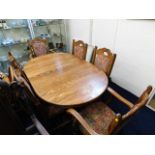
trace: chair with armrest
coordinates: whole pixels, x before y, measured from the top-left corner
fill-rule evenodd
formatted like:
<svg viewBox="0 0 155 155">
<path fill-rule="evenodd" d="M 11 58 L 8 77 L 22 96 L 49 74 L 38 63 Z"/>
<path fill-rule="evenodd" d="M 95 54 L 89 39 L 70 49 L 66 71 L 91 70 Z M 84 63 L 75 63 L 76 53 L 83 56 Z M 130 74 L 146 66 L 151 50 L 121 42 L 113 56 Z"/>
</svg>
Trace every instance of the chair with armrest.
<svg viewBox="0 0 155 155">
<path fill-rule="evenodd" d="M 83 60 L 87 59 L 86 58 L 87 50 L 88 45 L 83 42 L 84 41 L 79 40 L 77 41 L 73 40 L 72 49 L 72 54 L 77 57 Z"/>
<path fill-rule="evenodd" d="M 29 128 L 28 126 L 28 130 L 26 128 L 27 133 L 29 129 L 33 128 L 34 127 L 36 128 L 39 133 L 40 134 L 45 135 L 49 135 L 48 131 L 45 128 L 40 121 L 39 121 L 34 112 L 33 107 L 34 102 L 38 102 L 37 101 L 32 93 L 24 84 L 16 82 L 12 82 L 10 86 L 13 93 L 15 97 L 15 104 L 20 107 L 21 107 L 20 110 L 26 113 L 30 118 L 32 122 L 32 124 Z"/>
<path fill-rule="evenodd" d="M 39 121 L 33 112 L 32 107 L 31 109 L 31 104 L 33 101 L 30 97 L 30 93 L 26 89 L 16 82 L 10 83 L 10 84 L 3 80 L 0 80 L 0 107 L 1 113 L 0 125 L 1 123 L 0 130 L 0 134 L 30 134 L 30 128 L 31 130 L 34 126 L 37 130 L 39 134 L 48 134 L 48 133 L 41 123 Z M 33 126 L 27 128 L 26 129 L 23 121 L 18 114 L 17 108 L 14 107 L 20 107 L 31 119 L 33 123 Z"/>
<path fill-rule="evenodd" d="M 14 69 L 10 65 L 11 75 L 13 80 L 18 82 L 29 90 L 33 96 L 33 100 L 34 98 L 35 102 L 33 102 L 33 104 L 38 112 L 43 118 L 44 119 L 50 119 L 63 112 L 65 110 L 57 106 L 46 103 L 38 97 L 31 84 L 25 73 L 23 72 L 24 73 L 24 77 L 20 75 L 17 75 Z"/>
<path fill-rule="evenodd" d="M 92 63 L 97 67 L 105 72 L 108 77 L 110 76 L 116 57 L 116 54 L 112 53 L 109 49 L 105 48 L 97 49 L 97 47 L 95 47 L 93 53 L 92 59 Z"/>
<path fill-rule="evenodd" d="M 134 104 L 129 101 L 116 92 L 116 91 L 109 87 L 107 89 L 108 92 L 127 106 L 128 106 L 129 110 L 128 112 L 122 115 L 120 113 L 116 114 L 109 106 L 102 102 L 99 102 L 93 103 L 89 105 L 84 108 L 79 112 L 72 108 L 67 110 L 67 112 L 73 116 L 80 124 L 81 126 L 81 130 L 83 134 L 90 134 L 92 135 L 97 134 L 101 134 L 105 135 L 109 134 L 113 134 L 121 128 L 123 124 L 127 122 L 127 120 L 133 116 L 136 112 L 146 104 L 149 98 L 149 96 L 152 90 L 152 86 L 148 86 L 147 88 L 142 94 L 139 98 L 137 102 Z"/>
</svg>

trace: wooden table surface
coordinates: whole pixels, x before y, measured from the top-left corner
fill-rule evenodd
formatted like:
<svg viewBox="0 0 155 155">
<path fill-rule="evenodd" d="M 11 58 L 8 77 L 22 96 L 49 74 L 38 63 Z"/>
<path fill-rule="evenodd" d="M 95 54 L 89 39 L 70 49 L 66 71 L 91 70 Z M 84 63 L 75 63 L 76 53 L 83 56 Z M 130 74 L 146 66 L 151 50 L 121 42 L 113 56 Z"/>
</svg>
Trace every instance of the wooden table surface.
<svg viewBox="0 0 155 155">
<path fill-rule="evenodd" d="M 32 59 L 24 66 L 24 70 L 26 74 L 30 81 L 30 82 L 36 93 L 41 99 L 49 103 L 61 106 L 73 106 L 83 104 L 93 100 L 100 96 L 106 89 L 108 85 L 108 79 L 105 73 L 90 63 L 87 62 L 76 57 L 71 54 L 67 53 L 55 53 L 53 54 L 49 54 Z"/>
</svg>

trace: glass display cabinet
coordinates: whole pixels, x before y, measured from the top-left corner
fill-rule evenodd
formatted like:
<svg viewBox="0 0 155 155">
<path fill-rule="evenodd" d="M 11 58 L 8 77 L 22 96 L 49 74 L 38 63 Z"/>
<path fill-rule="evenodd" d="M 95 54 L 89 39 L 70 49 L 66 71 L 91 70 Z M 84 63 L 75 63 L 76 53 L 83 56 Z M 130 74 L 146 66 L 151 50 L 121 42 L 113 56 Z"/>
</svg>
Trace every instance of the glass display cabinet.
<svg viewBox="0 0 155 155">
<path fill-rule="evenodd" d="M 64 20 L 60 19 L 43 19 L 35 20 L 37 19 L 33 20 L 35 19 L 31 20 L 32 25 L 34 34 L 34 37 L 44 38 L 48 39 L 50 49 L 51 48 L 57 49 L 60 50 L 64 50 L 65 52 L 66 47 L 65 42 L 66 44 L 66 38 L 65 27 Z"/>
<path fill-rule="evenodd" d="M 60 19 L 10 19 L 4 19 L 0 20 L 0 71 L 4 72 L 8 72 L 7 71 L 9 64 L 7 56 L 9 51 L 12 52 L 15 57 L 20 64 L 23 65 L 29 60 L 29 52 L 27 46 L 27 40 L 35 38 L 45 38 L 48 40 L 48 44 L 50 49 L 55 49 L 63 51 L 66 51 L 66 33 L 65 24 L 64 20 Z"/>
<path fill-rule="evenodd" d="M 7 56 L 9 51 L 11 51 L 18 61 L 21 63 L 28 60 L 27 44 L 27 40 L 31 39 L 30 31 L 27 22 L 27 20 L 19 19 L 21 20 L 8 19 L 6 20 L 0 20 L 0 70 L 4 72 L 7 72 L 8 65 L 9 65 Z"/>
</svg>

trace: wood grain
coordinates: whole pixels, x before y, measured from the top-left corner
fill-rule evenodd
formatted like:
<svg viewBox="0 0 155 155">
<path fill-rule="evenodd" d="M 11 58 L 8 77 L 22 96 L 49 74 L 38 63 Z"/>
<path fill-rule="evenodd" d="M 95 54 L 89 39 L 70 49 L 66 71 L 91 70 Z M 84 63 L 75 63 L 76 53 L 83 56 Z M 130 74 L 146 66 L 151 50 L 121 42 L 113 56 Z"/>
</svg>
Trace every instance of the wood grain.
<svg viewBox="0 0 155 155">
<path fill-rule="evenodd" d="M 93 100 L 100 96 L 106 89 L 108 85 L 108 79 L 105 73 L 90 63 L 87 62 L 76 57 L 71 54 L 59 53 L 55 53 L 53 54 L 49 54 L 35 58 L 31 60 L 24 66 L 24 70 L 26 74 L 30 81 L 30 82 L 36 93 L 40 98 L 49 103 L 64 106 L 71 106 L 83 104 Z"/>
</svg>

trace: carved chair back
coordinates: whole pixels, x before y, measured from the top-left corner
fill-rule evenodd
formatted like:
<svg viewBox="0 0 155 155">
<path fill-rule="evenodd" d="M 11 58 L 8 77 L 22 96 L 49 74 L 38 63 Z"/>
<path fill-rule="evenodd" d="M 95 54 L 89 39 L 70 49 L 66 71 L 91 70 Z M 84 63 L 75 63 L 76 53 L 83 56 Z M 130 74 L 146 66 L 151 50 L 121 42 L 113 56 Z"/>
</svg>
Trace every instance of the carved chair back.
<svg viewBox="0 0 155 155">
<path fill-rule="evenodd" d="M 85 60 L 87 52 L 87 47 L 89 46 L 82 41 L 80 40 L 77 41 L 73 40 L 72 49 L 72 54 L 79 58 L 83 60 Z"/>
<path fill-rule="evenodd" d="M 32 57 L 36 57 L 42 55 L 47 54 L 47 53 L 49 50 L 48 45 L 48 41 L 46 39 L 36 38 L 28 41 L 28 45 L 32 53 Z"/>
<path fill-rule="evenodd" d="M 110 74 L 112 70 L 114 63 L 115 62 L 116 54 L 113 54 L 109 49 L 105 48 L 97 49 L 97 47 L 95 47 L 93 54 L 92 63 L 100 69 L 104 71 L 107 75 L 108 76 L 110 76 Z"/>
</svg>

